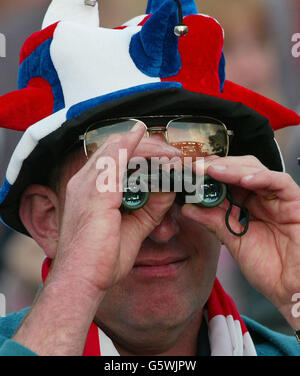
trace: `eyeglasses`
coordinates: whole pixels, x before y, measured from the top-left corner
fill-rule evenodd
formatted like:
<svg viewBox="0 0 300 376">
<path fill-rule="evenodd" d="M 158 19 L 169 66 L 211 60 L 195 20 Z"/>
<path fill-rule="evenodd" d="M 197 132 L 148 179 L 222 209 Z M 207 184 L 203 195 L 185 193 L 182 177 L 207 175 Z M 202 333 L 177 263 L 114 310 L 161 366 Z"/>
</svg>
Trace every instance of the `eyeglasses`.
<svg viewBox="0 0 300 376">
<path fill-rule="evenodd" d="M 224 123 L 214 118 L 205 116 L 183 115 L 164 115 L 162 116 L 145 116 L 134 118 L 123 117 L 96 122 L 87 129 L 84 135 L 79 136 L 79 140 L 83 141 L 85 153 L 88 158 L 104 144 L 108 137 L 114 134 L 120 134 L 131 131 L 135 125 L 139 124 L 145 126 L 145 132 L 144 136 L 149 138 L 151 134 L 159 133 L 163 135 L 169 144 L 181 150 L 184 157 L 205 157 L 211 155 L 217 155 L 225 158 L 228 154 L 230 137 L 234 135 L 232 131 L 227 129 Z M 226 213 L 225 220 L 226 225 L 230 232 L 237 236 L 242 236 L 247 232 L 249 221 L 249 210 L 245 208 L 233 201 L 233 197 L 227 187 L 224 183 L 217 182 L 207 176 L 204 186 L 204 197 L 200 200 L 199 205 L 207 207 L 214 207 L 218 205 L 227 197 L 230 203 L 230 205 Z M 145 205 L 149 197 L 149 191 L 132 191 L 130 186 L 126 186 L 123 196 L 122 206 L 130 210 L 137 210 Z M 245 217 L 245 225 L 242 233 L 237 233 L 232 230 L 229 221 L 229 216 L 232 210 L 233 206 L 237 206 L 242 210 Z"/>
<path fill-rule="evenodd" d="M 214 118 L 204 116 L 182 115 L 176 115 L 170 116 L 165 115 L 161 116 L 145 116 L 134 118 L 119 118 L 100 121 L 93 124 L 86 130 L 85 134 L 80 136 L 79 139 L 84 141 L 84 148 L 87 159 L 104 144 L 108 137 L 114 134 L 120 134 L 131 131 L 136 124 L 144 125 L 145 129 L 145 137 L 149 137 L 154 134 L 163 134 L 168 144 L 181 150 L 184 157 L 205 157 L 211 155 L 217 155 L 223 157 L 228 156 L 229 146 L 229 137 L 233 136 L 233 132 L 227 129 L 224 123 Z"/>
</svg>

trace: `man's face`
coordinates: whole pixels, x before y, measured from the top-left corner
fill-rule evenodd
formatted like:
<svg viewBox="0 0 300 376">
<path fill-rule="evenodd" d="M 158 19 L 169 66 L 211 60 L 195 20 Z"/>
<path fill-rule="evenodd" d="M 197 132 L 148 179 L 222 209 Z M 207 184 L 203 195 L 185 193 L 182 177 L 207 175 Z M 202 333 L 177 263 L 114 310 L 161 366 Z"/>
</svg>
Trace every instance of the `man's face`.
<svg viewBox="0 0 300 376">
<path fill-rule="evenodd" d="M 97 319 L 112 331 L 116 333 L 121 333 L 123 327 L 129 326 L 132 331 L 144 332 L 146 336 L 157 331 L 163 331 L 175 326 L 186 325 L 191 318 L 202 309 L 209 296 L 214 280 L 219 253 L 220 245 L 216 238 L 201 226 L 190 220 L 184 218 L 178 205 L 174 203 L 162 222 L 143 243 L 136 260 L 135 266 L 126 278 L 108 291 L 99 309 Z"/>
<path fill-rule="evenodd" d="M 182 215 L 180 206 L 175 201 L 162 221 L 143 242 L 139 252 L 134 266 L 128 276 L 119 283 L 108 290 L 98 310 L 96 317 L 96 322 L 108 331 L 111 337 L 122 343 L 119 333 L 124 333 L 125 339 L 128 331 L 133 335 L 146 338 L 152 335 L 165 332 L 169 329 L 186 325 L 204 306 L 208 298 L 214 282 L 219 254 L 220 244 L 216 237 L 202 226 Z M 61 206 L 63 207 L 65 190 L 66 185 L 70 177 L 79 170 L 86 161 L 82 150 L 78 150 L 75 154 L 68 158 L 62 171 L 61 188 L 59 193 Z M 157 195 L 155 192 L 150 195 Z M 174 198 L 174 194 L 169 193 Z"/>
</svg>

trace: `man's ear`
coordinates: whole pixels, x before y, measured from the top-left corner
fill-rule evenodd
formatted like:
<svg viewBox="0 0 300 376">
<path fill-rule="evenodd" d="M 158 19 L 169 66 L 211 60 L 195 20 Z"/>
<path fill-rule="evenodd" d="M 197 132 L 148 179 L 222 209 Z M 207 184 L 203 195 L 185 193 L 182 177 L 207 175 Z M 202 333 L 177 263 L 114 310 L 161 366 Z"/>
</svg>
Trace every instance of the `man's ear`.
<svg viewBox="0 0 300 376">
<path fill-rule="evenodd" d="M 24 192 L 21 199 L 19 214 L 22 221 L 25 227 L 32 237 L 44 251 L 48 257 L 52 259 L 55 257 L 57 248 L 59 229 L 59 201 L 57 195 L 49 187 L 40 185 L 30 185 Z"/>
</svg>

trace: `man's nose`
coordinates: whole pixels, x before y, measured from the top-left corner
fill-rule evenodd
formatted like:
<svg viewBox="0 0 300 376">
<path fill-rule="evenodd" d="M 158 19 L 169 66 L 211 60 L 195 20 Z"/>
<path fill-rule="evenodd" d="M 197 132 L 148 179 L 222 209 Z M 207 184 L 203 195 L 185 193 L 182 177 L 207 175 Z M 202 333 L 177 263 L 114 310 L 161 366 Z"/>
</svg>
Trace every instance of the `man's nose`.
<svg viewBox="0 0 300 376">
<path fill-rule="evenodd" d="M 179 231 L 179 227 L 175 218 L 176 217 L 173 212 L 172 214 L 172 208 L 165 216 L 163 220 L 160 224 L 160 225 L 155 228 L 149 236 L 150 239 L 159 244 L 161 244 L 168 243 L 173 237 L 177 235 Z"/>
</svg>

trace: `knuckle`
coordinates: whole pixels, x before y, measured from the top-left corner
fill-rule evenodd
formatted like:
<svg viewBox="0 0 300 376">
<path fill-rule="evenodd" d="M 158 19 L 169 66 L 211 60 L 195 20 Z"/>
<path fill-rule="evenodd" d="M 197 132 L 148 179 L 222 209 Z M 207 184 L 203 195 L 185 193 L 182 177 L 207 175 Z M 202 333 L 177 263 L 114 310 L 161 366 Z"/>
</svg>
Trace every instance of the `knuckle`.
<svg viewBox="0 0 300 376">
<path fill-rule="evenodd" d="M 258 162 L 260 163 L 258 159 L 253 155 L 249 154 L 250 155 L 246 155 L 245 158 L 250 162 L 254 163 L 258 163 Z"/>
</svg>

